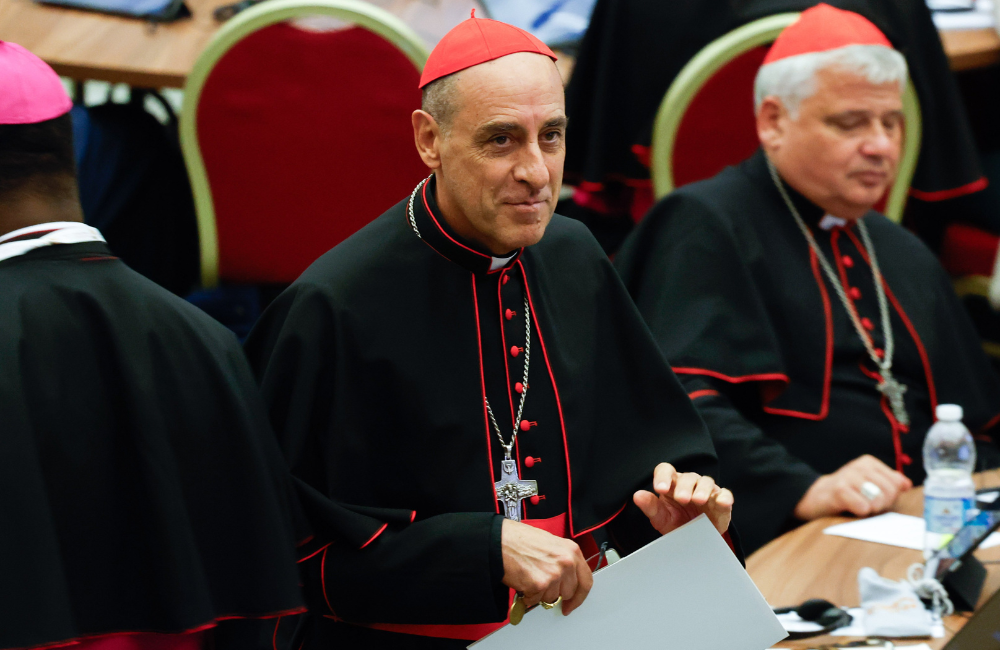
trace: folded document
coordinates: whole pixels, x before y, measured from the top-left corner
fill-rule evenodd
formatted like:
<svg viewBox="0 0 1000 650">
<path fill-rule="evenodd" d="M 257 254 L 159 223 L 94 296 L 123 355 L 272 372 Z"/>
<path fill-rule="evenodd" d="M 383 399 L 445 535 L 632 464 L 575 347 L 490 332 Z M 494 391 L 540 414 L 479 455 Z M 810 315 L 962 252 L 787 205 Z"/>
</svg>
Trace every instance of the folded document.
<svg viewBox="0 0 1000 650">
<path fill-rule="evenodd" d="M 518 626 L 508 625 L 470 646 L 476 650 L 573 648 L 577 650 L 619 648 L 634 650 L 661 650 L 665 648 L 696 648 L 700 650 L 763 650 L 785 637 L 786 632 L 740 563 L 706 516 L 701 516 L 615 563 L 595 573 L 593 589 L 582 605 L 568 616 L 563 616 L 559 607 L 548 610 L 537 607 L 528 612 Z"/>
</svg>

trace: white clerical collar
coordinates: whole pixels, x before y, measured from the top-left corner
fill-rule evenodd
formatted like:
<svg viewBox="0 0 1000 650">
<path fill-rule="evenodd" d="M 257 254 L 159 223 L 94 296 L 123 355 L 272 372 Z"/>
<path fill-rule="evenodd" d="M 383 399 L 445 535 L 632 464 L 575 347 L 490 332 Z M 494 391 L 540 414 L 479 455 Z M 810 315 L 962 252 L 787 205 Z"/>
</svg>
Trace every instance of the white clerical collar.
<svg viewBox="0 0 1000 650">
<path fill-rule="evenodd" d="M 494 271 L 499 269 L 505 266 L 509 261 L 515 257 L 517 253 L 516 252 L 505 258 L 497 257 L 493 256 L 490 267 L 490 271 Z"/>
<path fill-rule="evenodd" d="M 98 230 L 82 223 L 74 222 L 51 222 L 22 228 L 6 234 L 0 237 L 0 261 L 21 255 L 38 248 L 59 244 L 71 244 L 89 242 L 106 242 Z"/>
<path fill-rule="evenodd" d="M 825 214 L 818 224 L 820 228 L 827 231 L 837 227 L 843 227 L 847 225 L 847 221 L 829 214 Z"/>
</svg>

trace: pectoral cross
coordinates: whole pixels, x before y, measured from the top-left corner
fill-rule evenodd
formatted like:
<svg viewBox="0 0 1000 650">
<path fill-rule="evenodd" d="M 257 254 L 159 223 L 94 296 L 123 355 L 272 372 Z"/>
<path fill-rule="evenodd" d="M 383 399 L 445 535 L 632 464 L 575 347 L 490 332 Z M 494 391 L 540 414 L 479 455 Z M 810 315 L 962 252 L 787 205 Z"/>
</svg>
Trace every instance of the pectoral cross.
<svg viewBox="0 0 1000 650">
<path fill-rule="evenodd" d="M 504 516 L 508 519 L 515 521 L 521 521 L 521 503 L 524 499 L 538 494 L 537 482 L 533 480 L 519 480 L 516 463 L 507 451 L 506 457 L 501 463 L 501 479 L 494 484 L 498 501 L 504 504 Z"/>
<path fill-rule="evenodd" d="M 883 378 L 882 382 L 878 384 L 877 388 L 889 401 L 890 407 L 896 420 L 901 424 L 908 427 L 910 423 L 909 417 L 905 407 L 904 397 L 907 387 L 895 379 L 888 370 L 883 369 L 882 374 Z"/>
</svg>

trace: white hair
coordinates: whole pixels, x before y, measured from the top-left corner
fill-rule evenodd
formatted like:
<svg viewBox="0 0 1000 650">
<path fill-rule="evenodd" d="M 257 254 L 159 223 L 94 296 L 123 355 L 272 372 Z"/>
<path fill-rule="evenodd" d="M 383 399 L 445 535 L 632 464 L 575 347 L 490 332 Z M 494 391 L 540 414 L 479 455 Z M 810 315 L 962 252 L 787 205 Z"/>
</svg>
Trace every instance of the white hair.
<svg viewBox="0 0 1000 650">
<path fill-rule="evenodd" d="M 755 111 L 759 110 L 764 99 L 770 95 L 779 98 L 794 119 L 797 115 L 799 104 L 816 92 L 815 78 L 818 71 L 833 67 L 846 72 L 856 74 L 875 84 L 897 82 L 902 92 L 907 80 L 908 70 L 904 56 L 892 48 L 879 45 L 852 45 L 826 51 L 809 53 L 784 58 L 761 67 L 756 76 L 754 88 Z"/>
</svg>

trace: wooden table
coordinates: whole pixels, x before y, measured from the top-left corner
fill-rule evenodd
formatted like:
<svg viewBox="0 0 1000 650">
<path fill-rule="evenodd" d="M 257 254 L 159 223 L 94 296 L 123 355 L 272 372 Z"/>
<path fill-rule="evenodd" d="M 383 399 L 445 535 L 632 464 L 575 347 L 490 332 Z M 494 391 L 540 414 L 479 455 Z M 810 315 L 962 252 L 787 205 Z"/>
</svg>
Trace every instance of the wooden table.
<svg viewBox="0 0 1000 650">
<path fill-rule="evenodd" d="M 29 0 L 0 0 L 0 39 L 19 43 L 47 61 L 59 74 L 78 80 L 99 80 L 153 88 L 182 86 L 196 59 L 218 26 L 212 17 L 213 9 L 234 0 L 185 0 L 193 14 L 192 18 L 154 27 L 144 21 L 110 16 L 77 10 L 44 6 Z M 992 29 L 942 32 L 942 40 L 954 70 L 962 70 L 991 65 L 1000 61 L 1000 37 Z"/>
<path fill-rule="evenodd" d="M 857 572 L 864 567 L 871 567 L 884 577 L 897 580 L 904 578 L 909 565 L 922 561 L 922 552 L 823 534 L 825 527 L 852 520 L 846 517 L 827 517 L 806 524 L 773 541 L 753 554 L 747 561 L 748 572 L 769 603 L 775 607 L 797 605 L 810 598 L 822 598 L 841 606 L 858 606 L 860 601 L 857 583 Z M 894 510 L 905 514 L 921 515 L 923 494 L 919 487 L 901 496 Z M 1000 565 L 987 565 L 988 575 L 980 598 L 979 607 L 1000 588 Z M 945 619 L 946 639 L 929 639 L 928 644 L 936 650 L 942 648 L 947 641 L 964 623 L 968 615 L 955 615 Z M 813 639 L 781 643 L 781 647 L 808 648 L 823 644 L 851 640 L 844 637 L 818 637 Z M 977 488 L 1000 486 L 1000 469 L 977 476 Z M 1000 560 L 1000 546 L 975 552 L 980 560 Z"/>
<path fill-rule="evenodd" d="M 941 31 L 939 33 L 952 70 L 959 71 L 990 66 L 1000 62 L 1000 36 L 995 29 L 977 29 L 972 30 Z"/>
<path fill-rule="evenodd" d="M 212 9 L 236 0 L 184 0 L 192 12 L 192 17 L 171 23 L 154 26 L 146 21 L 105 15 L 92 12 L 41 5 L 29 0 L 0 0 L 0 39 L 15 42 L 29 49 L 50 64 L 59 74 L 78 80 L 98 80 L 149 88 L 182 87 L 198 56 L 219 25 L 212 17 Z"/>
</svg>

